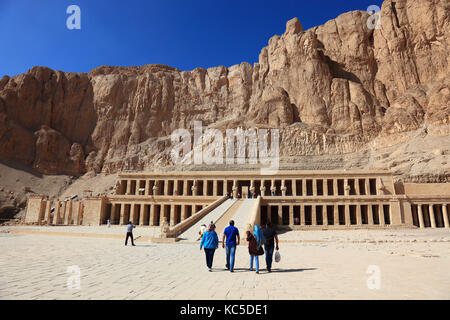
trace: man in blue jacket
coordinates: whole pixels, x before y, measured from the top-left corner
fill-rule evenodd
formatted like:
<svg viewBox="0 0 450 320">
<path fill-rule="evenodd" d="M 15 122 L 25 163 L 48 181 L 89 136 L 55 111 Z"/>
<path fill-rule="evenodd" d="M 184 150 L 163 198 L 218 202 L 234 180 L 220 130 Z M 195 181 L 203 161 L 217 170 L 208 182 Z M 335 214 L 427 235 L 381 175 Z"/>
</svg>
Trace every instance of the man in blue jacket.
<svg viewBox="0 0 450 320">
<path fill-rule="evenodd" d="M 212 268 L 214 253 L 215 251 L 218 247 L 219 240 L 216 232 L 215 231 L 215 225 L 211 222 L 207 231 L 203 233 L 203 234 L 200 245 L 200 249 L 201 251 L 203 246 L 204 248 L 206 258 L 206 262 L 208 269 L 208 271 L 212 272 Z"/>
<path fill-rule="evenodd" d="M 225 243 L 226 245 L 226 268 L 230 270 L 230 272 L 234 272 L 234 268 L 235 258 L 236 247 L 240 242 L 240 238 L 238 229 L 234 226 L 234 222 L 235 221 L 231 220 L 228 227 L 224 230 L 222 242 L 222 247 L 225 248 Z M 226 239 L 226 244 L 225 241 L 225 237 Z"/>
</svg>

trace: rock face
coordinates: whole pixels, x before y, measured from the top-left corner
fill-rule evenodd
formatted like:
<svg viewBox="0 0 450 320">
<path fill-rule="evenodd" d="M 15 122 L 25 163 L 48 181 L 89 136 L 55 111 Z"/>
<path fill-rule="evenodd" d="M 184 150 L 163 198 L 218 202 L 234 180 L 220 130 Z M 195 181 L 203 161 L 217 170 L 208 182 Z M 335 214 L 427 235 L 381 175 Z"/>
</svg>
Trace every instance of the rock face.
<svg viewBox="0 0 450 320">
<path fill-rule="evenodd" d="M 11 78 L 6 76 L 0 80 L 0 158 L 19 162 L 33 167 L 42 173 L 79 175 L 89 171 L 111 173 L 123 170 L 152 170 L 157 166 L 170 166 L 171 133 L 178 128 L 193 129 L 194 120 L 201 120 L 204 125 L 222 130 L 239 127 L 280 129 L 282 159 L 298 159 L 305 156 L 343 155 L 362 152 L 365 161 L 355 161 L 355 167 L 391 167 L 392 163 L 372 161 L 383 149 L 407 143 L 420 133 L 448 141 L 450 130 L 450 2 L 436 0 L 385 0 L 381 12 L 380 29 L 371 30 L 367 27 L 368 13 L 361 11 L 345 13 L 321 26 L 304 31 L 298 19 L 288 20 L 285 33 L 271 38 L 254 65 L 244 63 L 227 68 L 223 67 L 182 71 L 162 65 L 149 65 L 141 67 L 100 67 L 87 74 L 64 73 L 43 67 L 35 67 L 28 72 Z M 408 175 L 412 167 L 401 167 L 397 174 Z M 444 177 L 448 177 L 450 163 L 442 165 Z M 442 157 L 448 156 L 449 143 L 439 152 Z"/>
</svg>

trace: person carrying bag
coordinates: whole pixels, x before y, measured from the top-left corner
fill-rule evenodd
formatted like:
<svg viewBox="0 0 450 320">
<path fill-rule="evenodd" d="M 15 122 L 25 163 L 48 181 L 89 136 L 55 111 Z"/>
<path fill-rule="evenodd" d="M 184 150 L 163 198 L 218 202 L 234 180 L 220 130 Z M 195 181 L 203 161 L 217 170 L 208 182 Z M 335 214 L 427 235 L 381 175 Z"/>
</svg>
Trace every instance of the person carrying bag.
<svg viewBox="0 0 450 320">
<path fill-rule="evenodd" d="M 253 271 L 253 260 L 255 261 L 256 273 L 259 274 L 259 256 L 264 255 L 264 250 L 262 246 L 264 239 L 261 228 L 259 226 L 255 225 L 254 229 L 253 234 L 249 231 L 247 231 L 247 236 L 248 246 L 250 257 L 250 271 Z"/>
</svg>

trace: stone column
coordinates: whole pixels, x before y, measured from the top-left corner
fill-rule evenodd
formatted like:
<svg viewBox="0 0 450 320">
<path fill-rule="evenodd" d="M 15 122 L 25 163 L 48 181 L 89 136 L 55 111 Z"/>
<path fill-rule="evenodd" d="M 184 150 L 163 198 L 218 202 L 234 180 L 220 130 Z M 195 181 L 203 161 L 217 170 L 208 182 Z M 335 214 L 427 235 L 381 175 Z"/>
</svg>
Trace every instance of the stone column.
<svg viewBox="0 0 450 320">
<path fill-rule="evenodd" d="M 73 200 L 69 200 L 69 203 L 66 215 L 66 218 L 64 223 L 65 225 L 69 225 L 72 218 L 73 202 Z"/>
<path fill-rule="evenodd" d="M 215 178 L 213 181 L 213 196 L 218 196 L 218 182 Z"/>
<path fill-rule="evenodd" d="M 56 204 L 54 218 L 53 224 L 57 225 L 58 224 L 60 223 L 60 212 L 61 202 L 59 201 L 57 201 Z"/>
<path fill-rule="evenodd" d="M 444 202 L 444 204 L 442 204 L 442 210 L 444 222 L 444 227 L 446 228 L 450 228 L 449 220 L 448 215 L 447 206 Z"/>
<path fill-rule="evenodd" d="M 150 226 L 156 226 L 157 222 L 155 218 L 156 218 L 155 215 L 154 208 L 155 210 L 155 205 L 152 203 L 150 206 L 150 213 L 149 222 Z"/>
<path fill-rule="evenodd" d="M 306 178 L 302 179 L 302 196 L 307 196 L 307 187 Z"/>
<path fill-rule="evenodd" d="M 347 204 L 345 204 L 345 225 L 347 226 L 351 225 L 350 214 L 349 205 Z"/>
<path fill-rule="evenodd" d="M 168 194 L 169 180 L 165 179 L 167 180 L 164 180 L 164 186 L 163 195 L 165 196 L 169 195 Z"/>
<path fill-rule="evenodd" d="M 384 213 L 384 209 L 382 203 L 379 207 L 379 217 L 380 225 L 385 225 Z"/>
<path fill-rule="evenodd" d="M 316 214 L 317 207 L 316 205 L 312 205 L 311 208 L 311 214 L 312 226 L 316 226 L 317 224 L 317 212 Z M 314 194 L 314 191 L 313 192 Z"/>
<path fill-rule="evenodd" d="M 362 225 L 362 219 L 361 206 L 360 204 L 356 204 L 356 224 L 358 225 Z"/>
<path fill-rule="evenodd" d="M 137 213 L 135 209 L 135 203 L 133 203 L 131 204 L 130 213 L 130 220 L 134 225 L 136 222 L 136 213 Z"/>
<path fill-rule="evenodd" d="M 131 195 L 131 181 L 133 181 L 129 179 L 127 180 L 126 195 Z"/>
<path fill-rule="evenodd" d="M 282 205 L 278 205 L 278 219 L 279 225 L 282 225 L 283 223 Z"/>
<path fill-rule="evenodd" d="M 361 193 L 360 194 L 359 182 L 359 178 L 355 178 L 354 180 L 354 184 L 355 190 L 356 195 L 360 195 Z"/>
<path fill-rule="evenodd" d="M 260 187 L 261 196 L 264 197 L 265 195 L 266 188 L 264 184 L 263 185 L 263 181 Z"/>
<path fill-rule="evenodd" d="M 270 194 L 271 196 L 276 195 L 276 190 L 275 181 L 273 178 L 271 181 Z"/>
<path fill-rule="evenodd" d="M 188 218 L 187 215 L 187 205 L 183 204 L 181 208 L 181 221 L 183 221 L 187 219 Z"/>
<path fill-rule="evenodd" d="M 253 197 L 253 193 L 255 193 L 255 180 L 251 180 L 251 184 L 249 190 L 249 191 Z"/>
<path fill-rule="evenodd" d="M 365 185 L 365 191 L 366 195 L 370 195 L 370 186 L 369 179 L 367 178 L 364 179 Z"/>
<path fill-rule="evenodd" d="M 123 202 L 120 207 L 120 225 L 125 225 L 125 205 Z"/>
<path fill-rule="evenodd" d="M 348 179 L 344 179 L 344 194 L 345 196 L 349 196 L 350 192 L 350 186 L 348 184 Z"/>
<path fill-rule="evenodd" d="M 110 218 L 111 224 L 115 224 L 116 216 L 116 205 L 117 204 L 113 203 L 111 205 L 111 214 Z"/>
<path fill-rule="evenodd" d="M 317 188 L 317 183 L 318 179 L 313 179 L 312 182 L 312 186 L 313 196 L 317 196 L 318 195 Z"/>
<path fill-rule="evenodd" d="M 150 180 L 146 179 L 145 182 L 145 193 L 143 194 L 147 195 L 145 196 L 150 195 Z"/>
<path fill-rule="evenodd" d="M 208 191 L 208 180 L 203 180 L 203 196 L 207 196 L 208 194 L 207 189 Z"/>
<path fill-rule="evenodd" d="M 140 181 L 142 180 L 137 179 L 136 182 L 135 195 L 140 195 L 140 190 L 139 192 L 140 186 Z"/>
<path fill-rule="evenodd" d="M 153 196 L 158 195 L 159 191 L 159 187 L 158 183 L 159 184 L 158 180 L 155 180 L 155 182 L 152 189 L 153 193 Z"/>
<path fill-rule="evenodd" d="M 333 179 L 333 195 L 336 196 L 339 194 L 338 189 L 338 182 L 337 184 L 338 179 L 334 178 Z"/>
<path fill-rule="evenodd" d="M 178 196 L 178 180 L 174 179 L 176 180 L 173 180 L 173 194 L 174 196 Z"/>
<path fill-rule="evenodd" d="M 233 197 L 236 198 L 237 198 L 238 191 L 237 180 L 233 180 L 233 184 L 232 189 Z"/>
<path fill-rule="evenodd" d="M 294 214 L 293 205 L 289 205 L 289 225 L 294 225 Z"/>
<path fill-rule="evenodd" d="M 188 180 L 184 180 L 183 185 L 183 196 L 187 196 L 188 194 Z"/>
<path fill-rule="evenodd" d="M 306 225 L 305 216 L 305 210 L 304 205 L 300 205 L 300 225 Z"/>
<path fill-rule="evenodd" d="M 338 208 L 337 204 L 333 204 L 333 211 L 334 221 L 334 225 L 339 225 L 339 215 Z"/>
<path fill-rule="evenodd" d="M 285 180 L 282 180 L 281 184 L 281 188 L 282 196 L 285 197 L 286 195 L 287 188 L 286 188 L 285 184 Z"/>
<path fill-rule="evenodd" d="M 176 223 L 176 217 L 175 206 L 176 205 L 172 204 L 170 206 L 170 226 L 174 226 Z"/>
<path fill-rule="evenodd" d="M 424 222 L 424 220 L 422 208 L 422 204 L 418 204 L 417 209 L 418 207 L 418 212 L 419 226 L 420 228 L 424 228 L 425 227 Z"/>
<path fill-rule="evenodd" d="M 297 182 L 296 184 L 297 179 L 296 181 L 295 179 L 291 181 L 292 190 L 292 194 L 293 196 L 297 196 Z"/>
<path fill-rule="evenodd" d="M 323 179 L 323 194 L 324 196 L 328 196 L 328 179 Z"/>
<path fill-rule="evenodd" d="M 370 225 L 374 225 L 373 212 L 373 208 L 372 204 L 368 204 L 367 215 L 368 213 L 368 224 Z"/>
<path fill-rule="evenodd" d="M 142 204 L 139 204 L 139 209 L 135 211 L 136 219 L 138 212 L 139 214 L 139 221 L 137 221 L 137 223 L 139 226 L 143 226 L 144 224 L 144 204 L 140 203 Z"/>
<path fill-rule="evenodd" d="M 67 215 L 66 211 L 67 207 L 67 201 L 64 201 L 63 204 L 62 210 L 60 218 L 60 222 L 61 224 L 65 224 L 65 222 Z"/>
<path fill-rule="evenodd" d="M 431 228 L 436 228 L 436 220 L 433 204 L 429 204 L 429 212 L 431 224 Z"/>
<path fill-rule="evenodd" d="M 46 216 L 47 224 L 51 224 L 51 213 L 52 203 L 54 203 L 50 200 L 47 201 L 46 212 Z"/>
<path fill-rule="evenodd" d="M 328 220 L 328 208 L 326 204 L 325 204 L 323 205 L 322 206 L 322 210 L 323 224 L 328 226 L 329 225 Z"/>
</svg>

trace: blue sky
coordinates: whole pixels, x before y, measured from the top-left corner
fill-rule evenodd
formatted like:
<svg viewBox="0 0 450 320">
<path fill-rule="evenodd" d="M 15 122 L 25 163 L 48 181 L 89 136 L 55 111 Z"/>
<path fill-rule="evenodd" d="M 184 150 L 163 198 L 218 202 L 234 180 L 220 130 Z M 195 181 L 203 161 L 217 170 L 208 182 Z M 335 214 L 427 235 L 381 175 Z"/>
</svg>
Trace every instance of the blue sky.
<svg viewBox="0 0 450 320">
<path fill-rule="evenodd" d="M 71 72 L 88 72 L 92 69 L 101 65 L 134 66 L 156 63 L 168 65 L 184 70 L 191 70 L 197 67 L 230 66 L 245 61 L 252 63 L 257 62 L 260 51 L 267 43 L 271 36 L 284 33 L 286 21 L 297 16 L 305 29 L 322 24 L 345 12 L 355 10 L 366 10 L 369 5 L 381 6 L 382 0 L 346 0 L 342 1 L 286 0 L 163 0 L 38 0 L 0 0 L 0 76 L 21 74 L 34 66 L 47 66 L 53 69 Z M 74 4 L 81 8 L 81 30 L 67 30 L 66 21 L 69 16 L 66 12 L 67 7 Z"/>
</svg>

